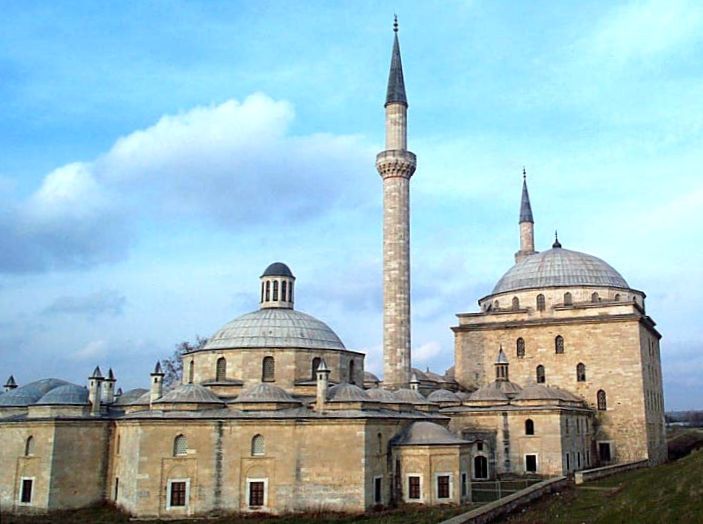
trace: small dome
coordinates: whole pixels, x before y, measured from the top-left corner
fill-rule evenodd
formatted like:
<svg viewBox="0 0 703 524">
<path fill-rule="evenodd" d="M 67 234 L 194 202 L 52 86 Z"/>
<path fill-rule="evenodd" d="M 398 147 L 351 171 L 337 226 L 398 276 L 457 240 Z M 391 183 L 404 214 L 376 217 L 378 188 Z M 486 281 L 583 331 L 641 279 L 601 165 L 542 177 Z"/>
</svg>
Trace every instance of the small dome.
<svg viewBox="0 0 703 524">
<path fill-rule="evenodd" d="M 392 392 L 382 388 L 373 388 L 365 391 L 368 397 L 373 400 L 381 402 L 395 403 L 397 400 Z"/>
<path fill-rule="evenodd" d="M 73 384 L 67 384 L 54 388 L 40 398 L 36 403 L 36 405 L 84 405 L 88 403 L 88 391 L 85 387 Z"/>
<path fill-rule="evenodd" d="M 205 404 L 223 404 L 223 401 L 218 397 L 209 389 L 198 384 L 183 384 L 169 391 L 154 403 L 182 403 Z"/>
<path fill-rule="evenodd" d="M 552 387 L 541 384 L 532 384 L 525 387 L 515 398 L 515 400 L 560 400 L 570 402 L 584 402 L 581 398 L 567 391 L 557 387 Z"/>
<path fill-rule="evenodd" d="M 363 377 L 364 382 L 380 382 L 380 379 L 374 374 L 368 371 L 364 371 L 364 379 Z"/>
<path fill-rule="evenodd" d="M 448 390 L 443 389 L 439 389 L 434 391 L 428 395 L 427 400 L 434 402 L 460 402 L 461 400 L 456 394 Z"/>
<path fill-rule="evenodd" d="M 272 402 L 299 402 L 281 388 L 272 384 L 264 383 L 260 383 L 245 389 L 233 402 L 240 402 L 244 403 L 249 402 L 259 402 L 263 403 Z"/>
<path fill-rule="evenodd" d="M 267 267 L 261 276 L 263 277 L 268 276 L 281 276 L 294 278 L 294 277 L 289 267 L 285 264 L 281 262 L 274 262 Z"/>
<path fill-rule="evenodd" d="M 27 406 L 33 404 L 51 390 L 60 386 L 67 385 L 70 383 L 53 377 L 32 382 L 5 393 L 0 399 L 0 406 L 13 406 L 18 407 Z"/>
<path fill-rule="evenodd" d="M 458 398 L 462 401 L 469 399 L 472 393 L 461 391 L 455 393 Z"/>
<path fill-rule="evenodd" d="M 221 349 L 254 348 L 299 348 L 344 350 L 345 346 L 331 328 L 321 321 L 307 314 L 291 309 L 279 309 L 265 308 L 238 317 L 226 324 L 209 339 L 202 350 Z"/>
<path fill-rule="evenodd" d="M 371 400 L 367 392 L 355 385 L 347 383 L 343 383 L 329 388 L 327 395 L 327 400 L 335 402 L 362 402 Z"/>
<path fill-rule="evenodd" d="M 440 445 L 467 444 L 469 443 L 453 434 L 444 427 L 436 423 L 425 421 L 417 421 L 408 426 L 398 435 L 393 440 L 393 445 Z"/>
<path fill-rule="evenodd" d="M 430 380 L 428 376 L 424 372 L 417 368 L 411 368 L 411 375 L 415 375 L 416 378 L 420 381 L 426 380 L 424 381 Z"/>
<path fill-rule="evenodd" d="M 133 404 L 137 402 L 139 398 L 146 394 L 149 394 L 149 390 L 142 388 L 137 388 L 135 389 L 129 390 L 120 395 L 114 403 L 113 406 L 124 406 Z"/>
<path fill-rule="evenodd" d="M 471 394 L 469 398 L 470 401 L 491 401 L 504 403 L 509 400 L 507 395 L 499 388 L 496 381 L 483 386 Z"/>
<path fill-rule="evenodd" d="M 402 402 L 414 404 L 427 404 L 427 400 L 422 394 L 417 391 L 410 389 L 405 388 L 401 388 L 393 392 L 394 396 L 398 402 Z"/>
<path fill-rule="evenodd" d="M 543 252 L 528 256 L 508 270 L 498 282 L 492 291 L 492 295 L 516 290 L 562 286 L 589 286 L 622 288 L 629 289 L 629 285 L 617 271 L 604 261 L 596 257 L 583 253 L 558 247 Z"/>
</svg>

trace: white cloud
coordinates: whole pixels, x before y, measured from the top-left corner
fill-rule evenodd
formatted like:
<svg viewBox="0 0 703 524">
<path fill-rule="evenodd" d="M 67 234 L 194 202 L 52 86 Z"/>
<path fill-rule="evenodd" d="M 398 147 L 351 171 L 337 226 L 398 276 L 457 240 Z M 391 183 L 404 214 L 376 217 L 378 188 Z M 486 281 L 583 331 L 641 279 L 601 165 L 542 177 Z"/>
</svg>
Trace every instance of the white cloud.
<svg viewBox="0 0 703 524">
<path fill-rule="evenodd" d="M 433 358 L 438 356 L 441 352 L 441 346 L 439 342 L 435 341 L 430 341 L 413 348 L 412 353 L 413 358 L 413 362 L 426 362 Z"/>
<path fill-rule="evenodd" d="M 80 360 L 80 361 L 92 359 L 96 359 L 104 357 L 107 353 L 108 343 L 104 340 L 92 340 L 80 349 L 74 352 L 71 356 L 74 360 Z"/>
</svg>

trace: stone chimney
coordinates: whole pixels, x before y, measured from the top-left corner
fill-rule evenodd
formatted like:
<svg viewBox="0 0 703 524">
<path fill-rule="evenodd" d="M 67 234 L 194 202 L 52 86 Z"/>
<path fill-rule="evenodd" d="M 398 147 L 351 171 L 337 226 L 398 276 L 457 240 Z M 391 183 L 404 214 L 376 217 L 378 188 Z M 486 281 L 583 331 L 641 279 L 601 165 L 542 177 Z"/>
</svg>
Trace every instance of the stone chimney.
<svg viewBox="0 0 703 524">
<path fill-rule="evenodd" d="M 113 370 L 110 368 L 108 372 L 108 376 L 103 383 L 103 394 L 102 392 L 103 399 L 106 404 L 112 404 L 115 399 L 115 387 L 116 379 L 114 375 Z"/>
<path fill-rule="evenodd" d="M 151 379 L 150 390 L 150 408 L 152 408 L 153 402 L 157 400 L 163 396 L 163 382 L 164 374 L 161 367 L 160 362 L 157 361 L 154 371 L 150 375 Z"/>
<path fill-rule="evenodd" d="M 414 391 L 418 391 L 419 393 L 419 386 L 420 382 L 417 377 L 418 376 L 414 373 L 413 372 L 409 385 L 410 383 L 410 389 Z"/>
<path fill-rule="evenodd" d="M 316 383 L 317 387 L 316 394 L 316 410 L 320 412 L 324 411 L 325 407 L 329 380 L 330 370 L 323 359 L 322 359 L 316 371 Z"/>
<path fill-rule="evenodd" d="M 91 404 L 91 415 L 95 416 L 99 416 L 101 412 L 102 389 L 103 377 L 99 366 L 97 366 L 89 378 L 89 382 L 88 386 L 89 392 L 89 401 Z"/>
</svg>

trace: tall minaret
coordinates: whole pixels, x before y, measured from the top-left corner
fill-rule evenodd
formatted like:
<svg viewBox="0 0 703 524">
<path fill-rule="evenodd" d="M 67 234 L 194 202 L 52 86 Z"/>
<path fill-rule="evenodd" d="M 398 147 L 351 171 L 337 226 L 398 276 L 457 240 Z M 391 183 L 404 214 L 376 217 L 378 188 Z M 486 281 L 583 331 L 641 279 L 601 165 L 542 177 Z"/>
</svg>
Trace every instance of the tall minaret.
<svg viewBox="0 0 703 524">
<path fill-rule="evenodd" d="M 523 167 L 523 182 L 519 222 L 520 234 L 520 249 L 515 255 L 516 264 L 527 257 L 536 253 L 534 239 L 534 223 L 527 186 L 526 181 L 526 171 Z"/>
<path fill-rule="evenodd" d="M 376 167 L 383 180 L 384 203 L 383 246 L 384 328 L 383 346 L 384 350 L 384 388 L 395 389 L 408 386 L 410 380 L 411 360 L 409 222 L 409 181 L 416 168 L 416 156 L 407 150 L 407 105 L 398 37 L 397 17 L 394 22 L 394 40 L 385 106 L 386 150 L 377 155 Z"/>
</svg>

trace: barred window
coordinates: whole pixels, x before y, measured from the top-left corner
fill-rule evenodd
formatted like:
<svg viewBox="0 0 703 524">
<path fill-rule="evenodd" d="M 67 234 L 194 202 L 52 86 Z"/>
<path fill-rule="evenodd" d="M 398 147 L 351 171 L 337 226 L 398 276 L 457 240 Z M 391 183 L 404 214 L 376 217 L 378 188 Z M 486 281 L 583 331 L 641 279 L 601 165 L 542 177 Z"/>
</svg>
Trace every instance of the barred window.
<svg viewBox="0 0 703 524">
<path fill-rule="evenodd" d="M 408 499 L 421 499 L 420 480 L 420 476 L 408 476 Z"/>
<path fill-rule="evenodd" d="M 512 302 L 512 309 L 514 310 L 518 310 L 520 306 L 518 297 L 513 297 Z"/>
<path fill-rule="evenodd" d="M 546 379 L 545 373 L 545 369 L 543 365 L 538 365 L 536 369 L 536 382 L 539 383 L 545 383 Z"/>
<path fill-rule="evenodd" d="M 437 496 L 441 499 L 445 499 L 450 497 L 450 477 L 447 475 L 441 475 L 437 477 Z"/>
<path fill-rule="evenodd" d="M 183 456 L 187 454 L 187 440 L 185 436 L 181 434 L 177 436 L 174 440 L 173 451 L 173 456 Z"/>
<path fill-rule="evenodd" d="M 555 339 L 555 352 L 558 354 L 563 354 L 564 352 L 564 340 L 562 336 L 558 335 Z"/>
<path fill-rule="evenodd" d="M 265 300 L 268 301 L 270 300 L 270 281 L 266 281 L 265 286 Z"/>
<path fill-rule="evenodd" d="M 279 285 L 278 281 L 274 281 L 273 284 L 273 301 L 277 301 L 278 299 L 278 289 Z"/>
<path fill-rule="evenodd" d="M 271 382 L 275 381 L 275 362 L 273 356 L 267 356 L 263 358 L 262 367 L 262 381 L 267 382 Z"/>
<path fill-rule="evenodd" d="M 607 410 L 607 405 L 606 392 L 603 390 L 598 390 L 597 395 L 597 408 L 599 411 L 603 411 Z"/>
<path fill-rule="evenodd" d="M 571 305 L 573 304 L 573 300 L 572 295 L 570 292 L 565 292 L 563 297 L 564 305 Z"/>
<path fill-rule="evenodd" d="M 287 297 L 287 281 L 283 280 L 281 284 L 281 300 L 284 301 L 288 300 Z"/>
<path fill-rule="evenodd" d="M 257 434 L 252 438 L 251 447 L 251 456 L 263 456 L 265 452 L 265 445 L 264 438 L 261 434 Z"/>
<path fill-rule="evenodd" d="M 521 337 L 517 339 L 516 346 L 517 357 L 520 358 L 524 358 L 525 356 L 525 343 L 524 339 Z"/>
<path fill-rule="evenodd" d="M 581 363 L 580 362 L 577 366 L 576 370 L 577 380 L 579 382 L 585 382 L 586 380 L 586 368 L 585 364 Z"/>
<path fill-rule="evenodd" d="M 182 507 L 186 506 L 186 481 L 175 481 L 171 482 L 170 499 L 170 506 L 175 507 Z"/>
<path fill-rule="evenodd" d="M 539 294 L 536 298 L 536 306 L 538 311 L 544 311 L 546 308 L 545 296 L 543 294 Z"/>
<path fill-rule="evenodd" d="M 525 422 L 525 435 L 534 435 L 534 423 L 532 419 L 527 419 Z"/>
<path fill-rule="evenodd" d="M 216 382 L 222 382 L 226 380 L 226 371 L 227 365 L 226 360 L 223 356 L 217 360 L 216 367 Z"/>
</svg>

